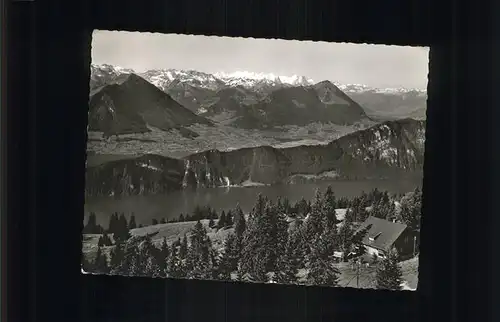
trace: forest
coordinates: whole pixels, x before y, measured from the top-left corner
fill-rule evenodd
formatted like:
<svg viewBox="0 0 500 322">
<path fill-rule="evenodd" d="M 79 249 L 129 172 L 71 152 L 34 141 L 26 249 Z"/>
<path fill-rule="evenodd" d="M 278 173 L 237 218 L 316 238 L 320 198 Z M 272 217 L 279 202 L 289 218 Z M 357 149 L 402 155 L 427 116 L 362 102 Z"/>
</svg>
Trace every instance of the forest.
<svg viewBox="0 0 500 322">
<path fill-rule="evenodd" d="M 369 215 L 405 224 L 412 230 L 419 231 L 422 193 L 420 187 L 405 194 L 395 195 L 376 189 L 352 198 L 338 198 L 329 186 L 324 192 L 317 190 L 313 201 L 308 201 L 303 198 L 294 204 L 284 197 L 273 200 L 259 194 L 251 211 L 246 215 L 237 204 L 234 209 L 219 212 L 213 208 L 199 206 L 190 214 L 180 214 L 176 220 L 153 219 L 151 225 L 173 222 L 192 221 L 196 223 L 188 234 L 170 243 L 165 238 L 159 243 L 155 243 L 150 235 L 141 236 L 133 235 L 130 231 L 138 227 L 134 213 L 127 219 L 124 213 L 111 214 L 107 230 L 96 224 L 95 214 L 90 214 L 82 234 L 100 234 L 97 251 L 92 259 L 82 256 L 82 268 L 88 272 L 117 275 L 249 282 L 330 286 L 337 286 L 339 277 L 338 262 L 360 261 L 365 256 L 365 248 L 359 243 L 367 232 L 357 228 Z M 380 289 L 400 290 L 402 280 L 398 253 L 393 249 L 384 259 L 372 258 L 371 262 L 376 266 L 376 287 Z M 209 229 L 233 229 L 225 238 L 222 249 L 216 249 L 207 233 L 207 228 L 200 220 L 209 220 Z M 337 215 L 337 209 L 345 209 L 345 216 L 340 220 Z M 105 246 L 111 248 L 109 255 L 104 251 Z M 335 252 L 342 254 L 340 259 L 334 256 Z"/>
</svg>

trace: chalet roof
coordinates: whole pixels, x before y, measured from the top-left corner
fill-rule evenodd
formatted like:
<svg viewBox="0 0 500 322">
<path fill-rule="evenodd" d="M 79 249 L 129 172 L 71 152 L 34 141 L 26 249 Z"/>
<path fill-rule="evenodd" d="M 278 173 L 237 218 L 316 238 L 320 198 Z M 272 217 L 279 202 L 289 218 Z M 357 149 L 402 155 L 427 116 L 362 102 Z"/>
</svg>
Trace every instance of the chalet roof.
<svg viewBox="0 0 500 322">
<path fill-rule="evenodd" d="M 360 231 L 370 226 L 365 236 L 362 241 L 362 244 L 372 247 L 379 250 L 388 251 L 403 232 L 407 228 L 406 224 L 396 223 L 375 217 L 369 216 L 361 225 L 358 231 Z"/>
</svg>

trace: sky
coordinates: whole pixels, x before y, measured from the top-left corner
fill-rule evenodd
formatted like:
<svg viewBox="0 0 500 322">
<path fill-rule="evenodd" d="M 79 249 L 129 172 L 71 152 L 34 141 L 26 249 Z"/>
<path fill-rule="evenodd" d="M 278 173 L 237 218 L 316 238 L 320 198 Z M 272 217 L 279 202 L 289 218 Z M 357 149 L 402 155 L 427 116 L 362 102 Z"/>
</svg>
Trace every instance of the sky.
<svg viewBox="0 0 500 322">
<path fill-rule="evenodd" d="M 361 84 L 377 88 L 400 87 L 427 89 L 429 47 L 394 46 L 344 43 L 336 43 L 272 39 L 239 38 L 207 36 L 115 31 L 102 31 L 98 30 L 93 32 L 92 51 L 92 64 L 108 64 L 128 68 L 141 72 L 151 69 L 168 69 L 195 70 L 208 73 L 222 72 L 227 73 L 242 71 L 257 73 L 268 73 L 280 76 L 305 76 L 317 82 L 327 80 L 344 84 Z"/>
</svg>

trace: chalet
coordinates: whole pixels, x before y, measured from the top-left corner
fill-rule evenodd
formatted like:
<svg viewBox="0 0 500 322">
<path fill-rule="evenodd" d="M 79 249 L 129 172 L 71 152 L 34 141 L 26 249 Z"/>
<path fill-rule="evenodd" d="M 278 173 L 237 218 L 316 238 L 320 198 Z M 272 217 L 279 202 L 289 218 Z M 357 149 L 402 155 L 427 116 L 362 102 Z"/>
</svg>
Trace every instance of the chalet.
<svg viewBox="0 0 500 322">
<path fill-rule="evenodd" d="M 357 231 L 367 230 L 366 233 L 361 242 L 369 255 L 373 256 L 374 254 L 378 257 L 383 257 L 390 249 L 395 248 L 402 259 L 405 258 L 411 257 L 416 249 L 418 240 L 418 233 L 411 231 L 405 224 L 393 222 L 375 217 L 370 216 L 362 224 Z"/>
</svg>

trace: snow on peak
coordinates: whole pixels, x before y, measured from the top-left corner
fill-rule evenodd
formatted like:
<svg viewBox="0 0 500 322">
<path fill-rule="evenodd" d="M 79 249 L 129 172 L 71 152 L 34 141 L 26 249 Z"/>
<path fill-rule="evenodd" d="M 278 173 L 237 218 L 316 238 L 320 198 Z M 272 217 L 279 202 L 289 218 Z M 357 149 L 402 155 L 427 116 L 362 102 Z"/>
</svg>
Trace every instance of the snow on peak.
<svg viewBox="0 0 500 322">
<path fill-rule="evenodd" d="M 223 81 L 229 85 L 235 86 L 240 85 L 246 87 L 250 87 L 260 83 L 272 85 L 282 84 L 298 86 L 306 86 L 314 84 L 314 80 L 301 76 L 294 75 L 290 76 L 280 76 L 270 73 L 256 73 L 245 71 L 238 71 L 230 73 L 220 72 L 214 74 L 215 76 Z"/>
<path fill-rule="evenodd" d="M 164 91 L 172 82 L 176 81 L 197 87 L 201 87 L 216 90 L 228 86 L 234 87 L 239 86 L 250 88 L 265 86 L 310 86 L 315 84 L 315 81 L 304 76 L 293 75 L 291 76 L 280 76 L 270 73 L 257 73 L 246 71 L 237 71 L 229 73 L 225 72 L 218 72 L 213 74 L 191 70 L 165 69 L 153 69 L 137 74 Z M 338 82 L 332 82 L 340 89 L 347 93 L 371 92 L 376 93 L 399 94 L 404 94 L 412 91 L 421 94 L 425 94 L 426 90 L 402 88 L 375 88 L 360 84 L 342 84 Z M 96 65 L 92 63 L 92 75 L 98 75 L 105 73 L 117 76 L 121 74 L 136 73 L 133 69 L 125 68 L 119 66 L 106 64 Z"/>
<path fill-rule="evenodd" d="M 426 90 L 417 89 L 401 87 L 397 88 L 379 88 L 371 87 L 361 84 L 342 84 L 335 82 L 334 84 L 343 91 L 347 93 L 357 93 L 368 92 L 388 94 L 402 94 L 410 92 L 417 92 L 418 94 L 422 94 L 426 93 Z"/>
</svg>

